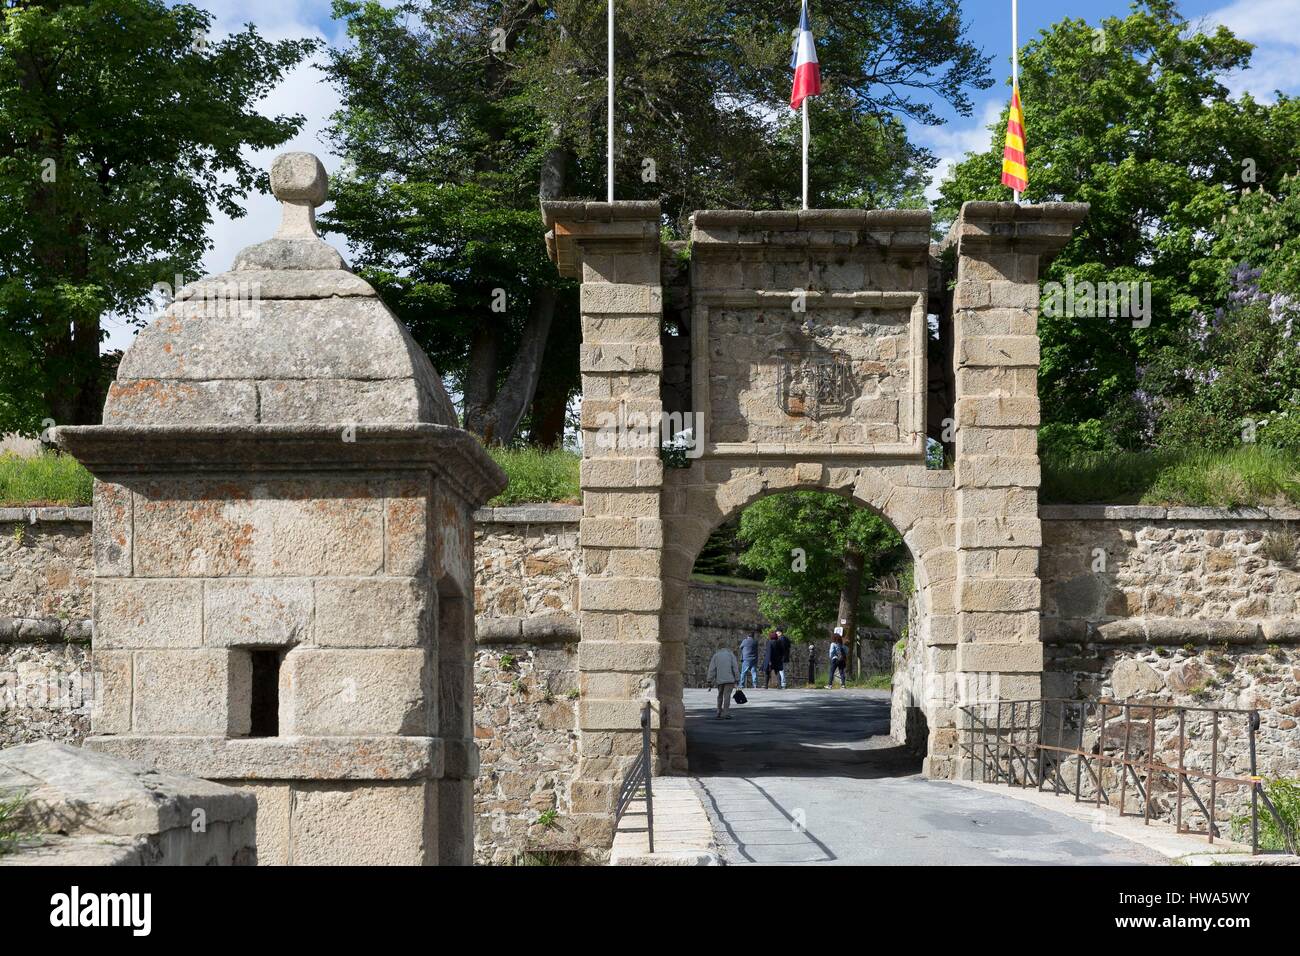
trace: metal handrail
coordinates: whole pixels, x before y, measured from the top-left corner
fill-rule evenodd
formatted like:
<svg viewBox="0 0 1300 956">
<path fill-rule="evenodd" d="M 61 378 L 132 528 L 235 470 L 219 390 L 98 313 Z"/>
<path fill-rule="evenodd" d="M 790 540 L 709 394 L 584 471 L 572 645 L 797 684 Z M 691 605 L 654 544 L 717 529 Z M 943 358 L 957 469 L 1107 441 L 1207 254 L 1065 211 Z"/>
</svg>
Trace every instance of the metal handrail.
<svg viewBox="0 0 1300 956">
<path fill-rule="evenodd" d="M 1118 809 L 1121 816 L 1137 815 L 1128 811 L 1127 798 L 1131 784 L 1141 802 L 1143 822 L 1149 825 L 1152 815 L 1153 782 L 1158 776 L 1173 777 L 1177 784 L 1175 827 L 1179 833 L 1195 833 L 1183 821 L 1184 795 L 1189 796 L 1208 823 L 1204 832 L 1211 844 L 1221 833 L 1214 811 L 1220 785 L 1250 787 L 1251 854 L 1258 854 L 1259 802 L 1263 803 L 1275 822 L 1289 853 L 1296 854 L 1296 837 L 1269 798 L 1257 770 L 1256 735 L 1261 725 L 1258 709 L 1196 707 L 1128 700 L 1098 699 L 1036 698 L 1030 699 L 976 701 L 959 708 L 970 717 L 965 751 L 973 780 L 978 751 L 984 782 L 1005 782 L 1010 786 L 1046 788 L 1049 776 L 1054 794 L 1071 793 L 1081 803 L 1085 770 L 1093 790 L 1091 800 L 1097 807 L 1114 805 L 1105 786 L 1105 769 L 1118 770 Z M 1232 776 L 1220 772 L 1220 726 L 1223 718 L 1245 717 L 1249 746 L 1249 777 Z M 1208 771 L 1187 764 L 1187 717 L 1200 714 L 1210 715 L 1210 758 Z M 1156 759 L 1156 721 L 1176 717 L 1178 766 Z M 1123 754 L 1107 753 L 1109 720 L 1123 717 Z M 1074 790 L 1062 776 L 1066 762 L 1075 757 Z M 1084 747 L 1091 716 L 1095 716 L 1096 741 L 1089 750 Z M 1133 728 L 1142 723 L 1146 738 L 1134 753 Z M 1208 804 L 1197 791 L 1194 779 L 1208 787 Z M 989 725 L 990 708 L 996 708 L 993 726 Z M 1075 746 L 1066 745 L 1067 729 Z M 1055 704 L 1055 728 L 1049 719 Z"/>
<path fill-rule="evenodd" d="M 642 731 L 642 746 L 639 754 L 624 776 L 620 789 L 616 808 L 615 827 L 617 827 L 627 809 L 636 797 L 639 791 L 644 790 L 647 812 L 648 851 L 654 853 L 654 838 L 651 748 L 651 706 L 649 702 L 644 702 L 640 719 Z"/>
</svg>

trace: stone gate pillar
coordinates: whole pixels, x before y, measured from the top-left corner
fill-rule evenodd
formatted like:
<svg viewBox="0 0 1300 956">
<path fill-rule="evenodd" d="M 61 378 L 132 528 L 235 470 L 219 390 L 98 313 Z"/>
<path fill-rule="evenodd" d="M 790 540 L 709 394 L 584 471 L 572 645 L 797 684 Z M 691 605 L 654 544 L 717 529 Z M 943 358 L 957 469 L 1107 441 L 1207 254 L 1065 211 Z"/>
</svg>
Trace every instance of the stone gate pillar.
<svg viewBox="0 0 1300 956">
<path fill-rule="evenodd" d="M 458 421 L 437 374 L 420 348 L 375 294 L 314 231 L 314 209 L 327 197 L 325 171 L 310 153 L 277 157 L 270 178 L 285 215 L 276 237 L 241 251 L 231 272 L 189 285 L 123 356 L 100 426 L 58 428 L 57 440 L 95 474 L 94 654 L 106 682 L 88 746 L 110 754 L 242 787 L 258 795 L 257 852 L 262 863 L 469 863 L 473 846 L 469 805 L 478 757 L 472 741 L 473 510 L 505 485 L 505 476 Z"/>
<path fill-rule="evenodd" d="M 659 627 L 663 596 L 661 576 L 663 537 L 659 503 L 664 471 L 660 457 L 662 293 L 660 283 L 660 208 L 657 202 L 554 202 L 543 204 L 548 246 L 562 275 L 581 279 L 583 460 L 581 466 L 583 509 L 580 530 L 582 565 L 579 590 L 580 752 L 578 776 L 572 788 L 573 825 L 585 846 L 608 846 L 612 839 L 612 817 L 622 772 L 641 747 L 640 718 L 643 702 L 652 700 L 652 726 L 659 728 L 663 707 L 681 707 L 680 681 L 684 665 L 684 645 L 671 648 L 682 660 L 662 663 Z M 676 678 L 675 695 L 660 686 L 660 664 Z"/>
<path fill-rule="evenodd" d="M 957 515 L 957 686 L 946 695 L 960 701 L 1040 698 L 1043 652 L 1039 632 L 1040 600 L 1039 553 L 1041 538 L 1037 496 L 1041 469 L 1037 454 L 1039 341 L 1037 333 L 1039 274 L 1089 210 L 1086 204 L 1051 203 L 1037 206 L 981 202 L 965 204 L 947 239 L 956 249 L 956 280 L 952 298 L 955 350 L 955 486 Z M 968 768 L 956 765 L 961 718 L 956 714 L 949 728 L 933 734 L 927 772 L 932 776 L 965 775 Z"/>
</svg>

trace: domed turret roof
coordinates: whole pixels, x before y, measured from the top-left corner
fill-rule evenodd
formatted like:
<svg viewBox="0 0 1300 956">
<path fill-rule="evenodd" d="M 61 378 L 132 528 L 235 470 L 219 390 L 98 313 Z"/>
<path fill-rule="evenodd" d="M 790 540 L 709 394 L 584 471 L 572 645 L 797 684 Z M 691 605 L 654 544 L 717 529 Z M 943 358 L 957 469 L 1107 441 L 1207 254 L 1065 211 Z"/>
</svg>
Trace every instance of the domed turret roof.
<svg viewBox="0 0 1300 956">
<path fill-rule="evenodd" d="M 313 154 L 297 152 L 278 155 L 271 169 L 272 192 L 282 202 L 283 218 L 276 236 L 240 251 L 230 272 L 204 278 L 181 289 L 167 310 L 139 335 L 123 357 L 105 404 L 104 424 L 201 425 L 361 423 L 428 423 L 457 426 L 457 415 L 431 362 L 369 284 L 352 273 L 337 250 L 322 241 L 315 228 L 315 209 L 327 199 L 328 183 L 324 168 Z"/>
</svg>

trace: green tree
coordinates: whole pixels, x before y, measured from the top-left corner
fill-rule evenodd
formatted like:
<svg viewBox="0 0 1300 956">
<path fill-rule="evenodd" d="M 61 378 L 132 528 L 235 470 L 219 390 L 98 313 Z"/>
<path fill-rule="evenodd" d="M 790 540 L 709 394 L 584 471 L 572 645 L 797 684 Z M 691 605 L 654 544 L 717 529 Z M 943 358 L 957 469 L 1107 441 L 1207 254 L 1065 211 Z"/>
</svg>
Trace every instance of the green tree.
<svg viewBox="0 0 1300 956">
<path fill-rule="evenodd" d="M 1161 351 L 1144 376 L 1144 385 L 1153 390 L 1151 400 L 1161 406 L 1156 422 L 1156 443 L 1176 448 L 1226 449 L 1237 444 L 1259 442 L 1300 449 L 1300 298 L 1266 291 L 1259 285 L 1263 271 L 1242 265 L 1233 271 L 1227 306 L 1210 313 L 1196 312 L 1186 340 Z"/>
<path fill-rule="evenodd" d="M 1209 258 L 1196 265 L 1206 283 L 1218 283 L 1225 293 L 1219 299 L 1227 299 L 1236 266 L 1244 263 L 1260 271 L 1258 285 L 1265 291 L 1300 296 L 1300 156 L 1295 156 L 1289 176 L 1284 174 L 1280 185 L 1272 192 L 1264 188 L 1248 189 L 1216 225 L 1214 242 Z M 1288 99 L 1280 102 L 1272 112 L 1274 118 L 1300 124 L 1300 100 Z M 1292 132 L 1294 139 L 1300 143 L 1300 132 Z"/>
<path fill-rule="evenodd" d="M 520 435 L 551 444 L 578 382 L 576 297 L 572 286 L 558 280 L 543 250 L 539 199 L 604 196 L 606 4 L 601 0 L 415 0 L 392 7 L 360 0 L 334 0 L 353 43 L 333 53 L 328 73 L 343 99 L 331 133 L 351 172 L 335 181 L 336 206 L 325 225 L 347 236 L 356 262 L 464 396 L 466 426 L 490 441 L 508 443 Z M 697 208 L 790 207 L 797 203 L 800 178 L 797 115 L 788 109 L 790 43 L 796 9 L 774 0 L 620 0 L 617 36 L 617 198 L 660 200 L 670 234 L 683 235 L 689 214 Z M 826 204 L 917 205 L 933 157 L 908 142 L 901 118 L 937 124 L 936 99 L 969 114 L 969 90 L 989 86 L 987 61 L 966 38 L 958 0 L 908 0 L 865 6 L 855 0 L 823 0 L 816 13 L 825 95 L 814 103 L 813 195 Z"/>
<path fill-rule="evenodd" d="M 857 628 L 871 623 L 870 610 L 859 600 L 877 578 L 903 568 L 910 556 L 898 532 L 881 516 L 838 495 L 816 491 L 796 491 L 760 499 L 741 514 L 739 540 L 744 548 L 739 560 L 742 566 L 762 574 L 767 587 L 759 599 L 760 609 L 768 620 L 784 622 L 793 640 L 816 641 L 825 639 L 828 627 L 846 620 L 845 635 L 850 645 L 855 644 Z"/>
<path fill-rule="evenodd" d="M 189 5 L 169 6 L 160 0 L 3 0 L 0 4 L 0 344 L 6 359 L 0 367 L 0 431 L 36 432 L 46 416 L 62 424 L 97 423 L 111 363 L 100 359 L 103 314 L 131 315 L 149 302 L 153 285 L 196 270 L 205 249 L 211 203 L 230 216 L 242 215 L 239 201 L 251 188 L 269 185 L 240 155 L 244 147 L 267 148 L 283 143 L 301 126 L 301 117 L 265 118 L 251 107 L 314 48 L 312 40 L 267 42 L 250 27 L 218 43 L 204 40 L 212 16 Z"/>
<path fill-rule="evenodd" d="M 1286 174 L 1294 173 L 1300 136 L 1295 102 L 1283 97 L 1273 106 L 1230 96 L 1223 78 L 1249 65 L 1252 46 L 1220 26 L 1212 34 L 1193 31 L 1172 0 L 1142 0 L 1123 18 L 1107 18 L 1099 29 L 1080 19 L 1063 20 L 1023 47 L 1021 58 L 1030 181 L 1025 196 L 1030 201 L 1085 201 L 1092 211 L 1046 277 L 1060 282 L 1150 282 L 1154 317 L 1148 328 L 1135 328 L 1129 318 L 1087 318 L 1042 314 L 1039 325 L 1042 348 L 1041 391 L 1046 435 L 1135 448 L 1151 438 L 1140 392 L 1140 372 L 1161 352 L 1184 341 L 1194 312 L 1222 304 L 1229 264 L 1214 251 L 1219 224 L 1249 185 L 1275 194 Z M 943 187 L 937 216 L 951 220 L 965 201 L 1009 198 L 999 181 L 1005 113 L 993 131 L 990 150 L 966 158 Z"/>
</svg>

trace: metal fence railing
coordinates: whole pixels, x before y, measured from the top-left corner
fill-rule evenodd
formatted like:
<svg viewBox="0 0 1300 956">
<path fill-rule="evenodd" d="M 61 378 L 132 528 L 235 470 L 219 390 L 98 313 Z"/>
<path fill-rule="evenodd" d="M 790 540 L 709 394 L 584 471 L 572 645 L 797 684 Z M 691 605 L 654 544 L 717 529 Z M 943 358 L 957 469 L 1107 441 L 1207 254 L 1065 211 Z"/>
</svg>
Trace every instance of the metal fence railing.
<svg viewBox="0 0 1300 956">
<path fill-rule="evenodd" d="M 1270 799 L 1257 770 L 1260 717 L 1258 710 L 1188 707 L 1152 702 L 1042 698 L 980 702 L 961 706 L 959 750 L 969 778 L 998 783 L 1073 795 L 1074 801 L 1115 808 L 1123 816 L 1170 820 L 1179 832 L 1203 835 L 1212 843 L 1223 836 L 1222 825 L 1249 823 L 1252 853 L 1259 853 L 1260 806 L 1272 818 L 1288 852 L 1296 854 L 1297 838 Z"/>
<path fill-rule="evenodd" d="M 616 827 L 631 803 L 643 792 L 646 806 L 648 845 L 649 852 L 654 853 L 654 828 L 651 749 L 651 705 L 647 701 L 643 706 L 640 719 L 642 734 L 642 744 L 639 755 L 626 772 L 621 785 L 618 797 L 615 820 Z"/>
</svg>

